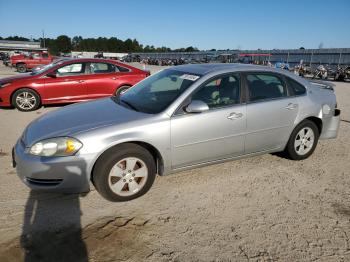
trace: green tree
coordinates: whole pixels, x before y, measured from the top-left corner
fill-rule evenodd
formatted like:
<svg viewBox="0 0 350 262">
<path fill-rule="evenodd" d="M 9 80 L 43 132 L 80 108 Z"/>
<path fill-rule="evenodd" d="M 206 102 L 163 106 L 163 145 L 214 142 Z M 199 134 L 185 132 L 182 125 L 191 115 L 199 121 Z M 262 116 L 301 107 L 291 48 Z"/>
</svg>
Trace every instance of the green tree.
<svg viewBox="0 0 350 262">
<path fill-rule="evenodd" d="M 56 47 L 56 53 L 60 53 L 61 52 L 66 53 L 71 52 L 72 48 L 71 39 L 67 36 L 65 35 L 61 35 L 57 37 L 55 45 Z"/>
</svg>

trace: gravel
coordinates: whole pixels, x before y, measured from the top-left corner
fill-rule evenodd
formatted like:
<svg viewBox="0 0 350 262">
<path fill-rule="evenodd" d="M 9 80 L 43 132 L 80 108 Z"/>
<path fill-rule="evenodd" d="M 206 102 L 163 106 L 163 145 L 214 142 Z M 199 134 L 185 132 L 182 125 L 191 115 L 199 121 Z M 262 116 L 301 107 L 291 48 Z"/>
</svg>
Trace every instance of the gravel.
<svg viewBox="0 0 350 262">
<path fill-rule="evenodd" d="M 350 104 L 350 83 L 336 82 L 335 90 L 338 98 L 338 105 L 342 110 L 340 131 L 337 139 L 321 141 L 311 157 L 303 161 L 292 161 L 270 154 L 210 166 L 168 176 L 157 178 L 153 187 L 144 197 L 125 203 L 112 203 L 105 200 L 94 190 L 85 195 L 66 195 L 32 192 L 19 180 L 11 166 L 10 152 L 13 145 L 28 123 L 45 112 L 55 110 L 59 107 L 44 107 L 34 112 L 23 113 L 13 109 L 0 109 L 0 261 L 46 261 L 88 261 L 285 261 L 350 261 Z M 9 69 L 0 66 L 0 78 L 15 73 Z M 147 67 L 153 72 L 160 67 Z"/>
</svg>

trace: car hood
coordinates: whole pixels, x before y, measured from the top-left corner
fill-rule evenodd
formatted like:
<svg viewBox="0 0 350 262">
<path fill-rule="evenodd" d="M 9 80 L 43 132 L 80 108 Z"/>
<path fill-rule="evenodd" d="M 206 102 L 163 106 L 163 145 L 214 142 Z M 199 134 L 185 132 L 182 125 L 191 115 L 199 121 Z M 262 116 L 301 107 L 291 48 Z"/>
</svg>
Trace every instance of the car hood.
<svg viewBox="0 0 350 262">
<path fill-rule="evenodd" d="M 55 111 L 46 114 L 30 123 L 26 129 L 21 139 L 27 147 L 40 140 L 48 138 L 64 136 L 73 136 L 81 132 L 85 132 L 90 130 L 117 124 L 120 124 L 150 117 L 151 115 L 134 111 L 121 106 L 110 98 L 106 98 L 89 102 L 71 105 Z"/>
<path fill-rule="evenodd" d="M 30 74 L 32 73 L 24 73 L 26 74 L 22 74 L 14 76 L 4 78 L 0 79 L 0 84 L 2 83 L 6 83 L 13 82 L 17 80 L 23 80 L 30 79 L 34 77 L 34 76 Z"/>
</svg>

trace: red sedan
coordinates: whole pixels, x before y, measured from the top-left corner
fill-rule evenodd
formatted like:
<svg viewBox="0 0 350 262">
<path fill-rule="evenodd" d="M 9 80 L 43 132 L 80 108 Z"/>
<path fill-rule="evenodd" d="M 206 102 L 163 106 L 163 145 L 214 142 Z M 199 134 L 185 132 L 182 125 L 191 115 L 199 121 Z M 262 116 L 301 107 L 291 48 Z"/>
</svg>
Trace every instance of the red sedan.
<svg viewBox="0 0 350 262">
<path fill-rule="evenodd" d="M 149 75 L 149 72 L 112 60 L 98 59 L 67 59 L 54 62 L 37 71 L 12 77 L 0 79 L 0 106 L 4 107 L 9 106 L 13 106 L 22 111 L 29 111 L 36 110 L 41 105 L 78 102 L 90 100 L 115 95 L 119 95 L 135 84 Z"/>
</svg>

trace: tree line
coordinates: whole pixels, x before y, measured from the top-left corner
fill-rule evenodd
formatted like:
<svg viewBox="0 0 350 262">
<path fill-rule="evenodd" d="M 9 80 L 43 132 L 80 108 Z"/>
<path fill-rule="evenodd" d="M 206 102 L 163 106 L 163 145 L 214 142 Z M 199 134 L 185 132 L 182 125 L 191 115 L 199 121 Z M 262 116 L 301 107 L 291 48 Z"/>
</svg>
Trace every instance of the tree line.
<svg viewBox="0 0 350 262">
<path fill-rule="evenodd" d="M 40 41 L 42 47 L 47 47 L 50 53 L 56 55 L 60 53 L 68 53 L 72 51 L 111 52 L 131 53 L 132 52 L 192 52 L 199 50 L 195 47 L 190 46 L 185 48 L 172 49 L 168 47 L 155 47 L 152 45 L 147 45 L 145 46 L 141 44 L 135 39 L 130 39 L 122 40 L 115 37 L 105 38 L 107 37 L 89 38 L 84 38 L 80 36 L 75 36 L 71 38 L 65 35 L 61 35 L 56 38 L 49 38 L 29 39 L 24 37 L 16 36 L 12 36 L 4 38 L 0 37 L 0 40 L 28 41 Z"/>
</svg>

